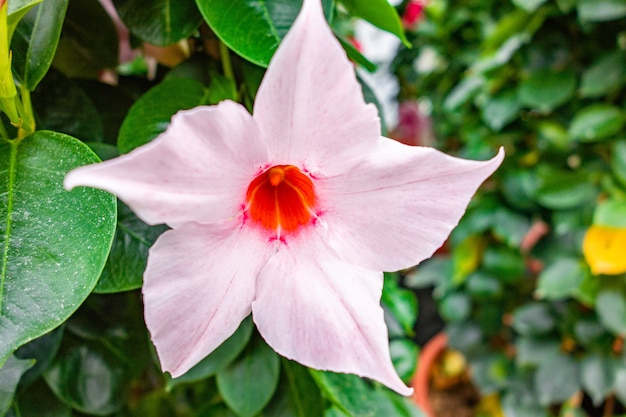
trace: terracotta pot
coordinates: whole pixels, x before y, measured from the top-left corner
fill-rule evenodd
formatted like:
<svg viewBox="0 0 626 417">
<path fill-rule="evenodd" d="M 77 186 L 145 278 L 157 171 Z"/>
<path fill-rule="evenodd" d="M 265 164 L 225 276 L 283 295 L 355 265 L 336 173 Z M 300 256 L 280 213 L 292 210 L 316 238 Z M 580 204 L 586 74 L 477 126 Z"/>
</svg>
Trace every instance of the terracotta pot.
<svg viewBox="0 0 626 417">
<path fill-rule="evenodd" d="M 418 360 L 418 366 L 410 385 L 414 388 L 414 393 L 412 397 L 413 402 L 419 406 L 428 417 L 436 417 L 433 411 L 428 398 L 429 388 L 429 375 L 435 361 L 446 347 L 448 342 L 447 335 L 443 331 L 432 338 L 425 344 L 420 353 Z"/>
</svg>

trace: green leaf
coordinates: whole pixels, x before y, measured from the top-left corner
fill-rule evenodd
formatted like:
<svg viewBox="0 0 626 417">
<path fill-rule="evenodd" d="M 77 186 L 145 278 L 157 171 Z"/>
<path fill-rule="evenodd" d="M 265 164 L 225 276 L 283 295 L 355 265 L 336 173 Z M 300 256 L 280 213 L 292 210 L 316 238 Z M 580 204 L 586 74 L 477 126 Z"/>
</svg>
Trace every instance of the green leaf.
<svg viewBox="0 0 626 417">
<path fill-rule="evenodd" d="M 7 17 L 8 35 L 7 39 L 10 44 L 15 29 L 21 20 L 28 12 L 30 10 L 36 5 L 42 2 L 42 0 L 13 0 L 8 3 L 8 15 Z"/>
<path fill-rule="evenodd" d="M 574 295 L 585 278 L 586 271 L 581 262 L 575 259 L 567 258 L 563 257 L 558 259 L 553 263 L 549 265 L 540 273 L 536 293 L 538 297 L 555 300 L 565 298 Z"/>
<path fill-rule="evenodd" d="M 0 364 L 21 345 L 50 331 L 68 318 L 91 292 L 103 268 L 112 240 L 116 218 L 115 198 L 104 191 L 81 187 L 69 192 L 63 189 L 63 178 L 70 169 L 99 161 L 86 145 L 69 136 L 47 131 L 39 131 L 20 141 L 0 142 L 2 182 L 2 197 L 0 205 L 3 252 L 0 273 L 0 335 Z"/>
<path fill-rule="evenodd" d="M 534 378 L 536 394 L 541 404 L 546 405 L 564 401 L 571 397 L 576 391 L 580 389 L 579 370 L 578 364 L 573 357 L 562 354 L 552 356 L 552 360 L 542 362 L 539 366 Z"/>
<path fill-rule="evenodd" d="M 207 99 L 207 90 L 197 81 L 182 78 L 166 80 L 151 89 L 137 100 L 131 108 L 120 129 L 118 140 L 118 148 L 121 154 L 127 153 L 137 147 L 149 142 L 165 130 L 169 124 L 172 116 L 180 110 L 192 108 L 205 103 Z"/>
<path fill-rule="evenodd" d="M 395 8 L 386 0 L 341 0 L 351 14 L 355 16 L 360 17 L 381 29 L 397 36 L 406 46 L 410 48 L 411 44 L 406 38 L 402 24 Z"/>
<path fill-rule="evenodd" d="M 362 379 L 355 375 L 326 372 L 310 369 L 311 374 L 330 402 L 347 415 L 353 417 L 375 417 L 376 403 L 371 394 L 371 390 Z"/>
<path fill-rule="evenodd" d="M 291 26 L 301 8 L 302 0 L 266 0 L 262 1 L 254 0 L 196 0 L 197 5 L 207 23 L 216 34 L 228 47 L 241 56 L 259 66 L 266 67 L 280 42 Z M 332 11 L 334 0 L 323 0 L 327 21 Z M 233 22 L 245 22 L 245 24 L 233 24 Z"/>
<path fill-rule="evenodd" d="M 170 389 L 179 384 L 199 381 L 209 377 L 221 371 L 233 362 L 238 355 L 243 351 L 249 341 L 253 331 L 253 326 L 250 316 L 240 324 L 236 332 L 225 341 L 219 347 L 180 377 L 173 379 L 168 382 L 168 388 Z"/>
<path fill-rule="evenodd" d="M 148 251 L 157 238 L 168 228 L 164 225 L 150 226 L 146 224 L 136 216 L 132 210 L 122 202 L 118 200 L 118 215 L 117 226 L 111 250 L 109 257 L 94 292 L 99 293 L 115 293 L 140 288 L 143 282 L 143 274 L 146 267 Z"/>
<path fill-rule="evenodd" d="M 469 295 L 463 292 L 456 292 L 447 294 L 439 301 L 439 310 L 442 317 L 447 322 L 461 322 L 467 320 L 471 314 L 472 304 Z"/>
<path fill-rule="evenodd" d="M 611 198 L 604 201 L 597 206 L 594 213 L 593 222 L 594 225 L 599 225 L 617 228 L 626 228 L 626 200 L 611 199 Z"/>
<path fill-rule="evenodd" d="M 584 21 L 605 21 L 618 19 L 626 15 L 626 0 L 578 0 L 578 4 L 577 6 L 579 18 Z"/>
<path fill-rule="evenodd" d="M 518 250 L 510 249 L 502 245 L 498 246 L 490 246 L 486 248 L 483 259 L 483 268 L 499 278 L 503 282 L 514 283 L 519 281 L 524 276 L 525 270 L 525 262 Z"/>
<path fill-rule="evenodd" d="M 622 51 L 617 50 L 609 54 L 603 56 L 592 64 L 593 65 L 586 69 L 582 76 L 582 81 L 580 89 L 581 96 L 588 98 L 600 97 L 620 88 L 626 78 L 626 59 Z"/>
<path fill-rule="evenodd" d="M 548 0 L 512 0 L 513 3 L 518 7 L 528 12 L 533 12 L 536 10 Z"/>
<path fill-rule="evenodd" d="M 103 69 L 112 69 L 118 65 L 119 49 L 118 35 L 114 23 L 100 2 L 89 0 L 73 0 L 69 2 L 62 32 L 54 59 L 53 66 L 69 77 L 78 78 L 97 79 Z M 96 36 L 94 28 L 98 28 Z"/>
<path fill-rule="evenodd" d="M 83 141 L 98 142 L 104 140 L 104 132 L 103 123 L 99 113 L 89 96 L 74 82 L 56 70 L 50 70 L 32 94 L 32 103 L 37 116 L 38 128 L 63 133 L 77 138 Z"/>
<path fill-rule="evenodd" d="M 349 42 L 344 39 L 340 37 L 338 39 L 346 52 L 349 59 L 353 60 L 356 63 L 361 66 L 369 72 L 375 72 L 378 66 L 370 61 Z"/>
<path fill-rule="evenodd" d="M 483 121 L 494 131 L 498 132 L 509 123 L 516 119 L 519 113 L 521 106 L 518 100 L 517 95 L 513 92 L 506 92 L 491 98 L 486 105 L 482 108 L 481 115 Z"/>
<path fill-rule="evenodd" d="M 557 323 L 555 318 L 547 304 L 531 302 L 524 305 L 516 309 L 513 314 L 513 321 L 512 328 L 522 335 L 527 336 L 541 335 L 548 333 L 554 329 Z"/>
<path fill-rule="evenodd" d="M 97 415 L 105 415 L 110 414 L 122 408 L 125 403 L 128 392 L 128 375 L 123 365 L 115 355 L 103 347 L 93 343 L 84 343 L 70 348 L 63 352 L 44 375 L 45 380 L 56 396 L 75 409 L 83 413 Z"/>
<path fill-rule="evenodd" d="M 574 172 L 557 170 L 550 166 L 543 165 L 538 173 L 539 177 L 539 186 L 537 192 L 537 200 L 541 205 L 551 209 L 557 210 L 578 209 L 584 205 L 595 201 L 596 194 L 596 190 L 594 186 L 588 179 L 588 175 L 584 170 Z"/>
<path fill-rule="evenodd" d="M 571 123 L 568 133 L 571 138 L 582 142 L 593 141 L 609 137 L 617 133 L 622 129 L 624 122 L 624 117 L 620 109 L 609 104 L 593 104 L 579 110 L 575 115 Z"/>
<path fill-rule="evenodd" d="M 322 417 L 324 414 L 324 403 L 319 389 L 310 374 L 307 368 L 300 365 L 295 362 L 284 359 L 281 360 L 283 372 L 282 378 L 276 394 L 270 403 L 263 411 L 263 417 Z"/>
<path fill-rule="evenodd" d="M 521 104 L 544 113 L 550 112 L 561 105 L 565 103 L 573 97 L 576 87 L 576 77 L 574 71 L 556 71 L 549 69 L 534 71 L 529 77 L 521 82 L 518 89 L 518 98 Z"/>
<path fill-rule="evenodd" d="M 68 3 L 68 0 L 46 0 L 32 8 L 23 18 L 17 26 L 12 42 L 14 72 L 19 80 L 29 91 L 33 91 L 47 72 L 53 60 L 61 32 Z"/>
<path fill-rule="evenodd" d="M 390 341 L 390 351 L 394 367 L 399 375 L 404 381 L 408 381 L 413 375 L 417 366 L 417 359 L 419 350 L 415 342 L 407 338 L 400 339 L 395 339 Z"/>
<path fill-rule="evenodd" d="M 56 355 L 60 346 L 64 331 L 64 326 L 59 326 L 58 328 L 22 346 L 15 352 L 15 356 L 20 359 L 31 359 L 35 361 L 34 366 L 25 373 L 21 379 L 21 385 L 29 384 L 40 377 L 49 366 Z"/>
<path fill-rule="evenodd" d="M 515 358 L 516 364 L 520 367 L 531 366 L 535 366 L 547 361 L 549 361 L 560 352 L 560 345 L 558 339 L 552 339 L 538 338 L 530 336 L 522 336 L 515 339 L 515 346 L 516 354 Z"/>
<path fill-rule="evenodd" d="M 177 42 L 190 36 L 200 25 L 202 18 L 193 0 L 178 0 L 174 1 L 166 0 L 112 0 L 120 17 L 131 33 L 147 43 L 159 46 L 166 46 Z"/>
<path fill-rule="evenodd" d="M 42 379 L 40 379 L 33 384 L 29 386 L 24 390 L 21 390 L 18 399 L 18 405 L 21 417 L 72 417 L 71 408 L 58 399 Z"/>
<path fill-rule="evenodd" d="M 398 321 L 405 333 L 410 335 L 413 334 L 413 327 L 417 318 L 417 299 L 415 295 L 412 291 L 401 288 L 391 274 L 385 276 L 382 298 L 381 301 L 384 307 L 393 314 L 394 318 Z"/>
<path fill-rule="evenodd" d="M 602 290 L 598 293 L 596 300 L 596 309 L 600 322 L 607 328 L 614 333 L 623 335 L 626 334 L 626 297 L 622 292 L 617 289 L 610 288 Z"/>
<path fill-rule="evenodd" d="M 622 140 L 624 139 L 615 142 L 611 154 L 611 167 L 615 176 L 616 176 L 623 185 L 626 185 L 626 140 Z"/>
<path fill-rule="evenodd" d="M 280 358 L 260 337 L 256 337 L 245 351 L 244 355 L 229 366 L 217 374 L 217 386 L 227 405 L 241 417 L 253 417 L 266 406 L 275 392 L 279 382 Z"/>
<path fill-rule="evenodd" d="M 585 356 L 581 361 L 580 365 L 581 383 L 583 388 L 590 396 L 595 406 L 599 406 L 613 389 L 615 378 L 615 367 L 613 362 L 609 356 L 599 354 L 592 352 Z"/>
<path fill-rule="evenodd" d="M 18 359 L 11 355 L 0 369 L 0 416 L 4 416 L 12 404 L 16 389 L 22 375 L 30 368 L 34 365 L 34 360 L 24 360 Z"/>
</svg>

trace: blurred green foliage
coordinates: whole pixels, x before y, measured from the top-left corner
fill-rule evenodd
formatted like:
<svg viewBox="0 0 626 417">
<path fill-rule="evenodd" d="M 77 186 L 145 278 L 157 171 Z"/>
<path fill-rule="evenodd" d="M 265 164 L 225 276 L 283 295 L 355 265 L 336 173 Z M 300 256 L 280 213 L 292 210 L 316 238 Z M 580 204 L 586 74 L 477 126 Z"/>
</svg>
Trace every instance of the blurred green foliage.
<svg viewBox="0 0 626 417">
<path fill-rule="evenodd" d="M 626 191 L 626 135 L 624 106 L 626 102 L 626 2 L 609 0 L 430 0 L 424 16 L 409 37 L 414 47 L 400 50 L 393 66 L 400 83 L 400 101 L 418 100 L 422 109 L 430 114 L 437 139 L 435 146 L 464 157 L 488 159 L 502 145 L 506 150 L 505 162 L 482 188 L 441 254 L 419 266 L 408 281 L 414 288 L 432 285 L 451 345 L 465 353 L 473 369 L 473 380 L 483 393 L 499 392 L 506 417 L 553 415 L 562 403 L 582 391 L 594 406 L 626 404 L 626 352 L 622 346 L 626 330 L 626 270 L 618 265 L 612 273 L 596 264 L 595 256 L 611 264 L 610 250 L 626 258 L 626 243 L 614 237 L 624 231 Z M 586 234 L 595 226 L 608 227 L 608 237 L 598 246 L 590 234 L 582 250 Z"/>
</svg>

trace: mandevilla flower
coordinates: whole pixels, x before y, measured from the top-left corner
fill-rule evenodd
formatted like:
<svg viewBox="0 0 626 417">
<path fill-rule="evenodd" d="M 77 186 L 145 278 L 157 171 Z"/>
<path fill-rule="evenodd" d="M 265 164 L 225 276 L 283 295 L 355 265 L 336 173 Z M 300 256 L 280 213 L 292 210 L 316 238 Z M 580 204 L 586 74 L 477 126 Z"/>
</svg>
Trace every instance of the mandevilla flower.
<svg viewBox="0 0 626 417">
<path fill-rule="evenodd" d="M 151 248 L 144 280 L 145 319 L 164 371 L 176 377 L 186 372 L 230 336 L 250 312 L 261 335 L 279 354 L 313 368 L 358 374 L 377 380 L 403 395 L 412 393 L 396 374 L 390 358 L 387 331 L 380 303 L 384 270 L 393 271 L 413 266 L 431 255 L 441 245 L 460 218 L 477 187 L 497 168 L 503 157 L 502 153 L 488 162 L 460 160 L 428 148 L 410 147 L 380 136 L 380 123 L 375 107 L 365 103 L 352 66 L 324 20 L 320 0 L 305 0 L 301 13 L 273 57 L 257 95 L 252 117 L 240 104 L 227 100 L 215 106 L 203 106 L 176 114 L 166 132 L 147 145 L 116 159 L 74 170 L 65 179 L 67 189 L 83 184 L 115 192 L 148 224 L 165 223 L 171 227 Z"/>
</svg>

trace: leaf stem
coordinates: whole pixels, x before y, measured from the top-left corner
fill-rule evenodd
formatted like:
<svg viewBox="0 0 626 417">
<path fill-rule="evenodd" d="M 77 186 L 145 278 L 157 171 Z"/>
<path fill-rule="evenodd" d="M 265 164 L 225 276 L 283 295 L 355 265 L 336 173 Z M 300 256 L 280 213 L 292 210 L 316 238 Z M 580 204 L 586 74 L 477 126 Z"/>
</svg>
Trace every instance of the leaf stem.
<svg viewBox="0 0 626 417">
<path fill-rule="evenodd" d="M 34 116 L 30 94 L 30 91 L 24 85 L 20 85 L 20 91 L 22 100 L 21 101 L 16 96 L 16 102 L 18 106 L 18 110 L 21 118 L 21 124 L 18 128 L 18 138 L 22 138 L 27 136 L 30 134 L 35 132 L 35 123 Z"/>
<path fill-rule="evenodd" d="M 223 72 L 226 77 L 231 80 L 235 81 L 234 73 L 230 56 L 230 52 L 227 46 L 221 41 L 219 43 L 220 56 L 221 58 Z"/>
</svg>

